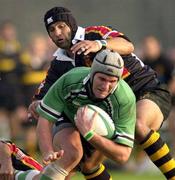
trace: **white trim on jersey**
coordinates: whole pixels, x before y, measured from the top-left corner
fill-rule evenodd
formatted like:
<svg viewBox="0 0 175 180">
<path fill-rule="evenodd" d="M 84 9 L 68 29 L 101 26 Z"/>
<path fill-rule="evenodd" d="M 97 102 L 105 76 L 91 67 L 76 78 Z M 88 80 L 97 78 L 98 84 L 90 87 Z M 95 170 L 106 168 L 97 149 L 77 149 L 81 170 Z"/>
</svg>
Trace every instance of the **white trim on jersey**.
<svg viewBox="0 0 175 180">
<path fill-rule="evenodd" d="M 112 31 L 110 31 L 103 36 L 104 39 L 108 39 L 107 38 L 110 34 L 116 32 L 114 33 L 118 33 L 118 31 L 114 30 Z"/>
<path fill-rule="evenodd" d="M 32 180 L 34 177 L 35 176 L 39 174 L 41 172 L 37 170 L 30 170 L 32 171 L 28 173 L 25 179 L 26 180 Z"/>
<path fill-rule="evenodd" d="M 78 42 L 76 41 L 81 41 L 85 39 L 85 28 L 78 26 L 78 28 L 75 35 L 74 39 L 72 40 L 72 44 L 76 44 Z"/>
<path fill-rule="evenodd" d="M 62 61 L 67 61 L 74 62 L 74 59 L 71 58 L 66 55 L 66 51 L 63 49 L 58 48 L 54 53 L 53 56 L 56 57 L 57 60 Z"/>
<path fill-rule="evenodd" d="M 56 111 L 45 104 L 44 103 L 42 99 L 41 103 L 41 107 L 42 106 L 46 109 L 55 114 L 59 116 L 62 114 L 60 113 L 57 111 Z M 43 110 L 42 107 L 41 109 Z"/>
<path fill-rule="evenodd" d="M 131 53 L 132 56 L 136 58 L 134 59 L 137 59 L 140 63 L 143 68 L 145 66 L 143 62 L 138 56 L 133 53 Z"/>
<path fill-rule="evenodd" d="M 18 178 L 20 175 L 20 174 L 24 173 L 24 171 L 20 171 L 16 173 L 15 176 L 15 180 L 18 180 Z"/>
</svg>

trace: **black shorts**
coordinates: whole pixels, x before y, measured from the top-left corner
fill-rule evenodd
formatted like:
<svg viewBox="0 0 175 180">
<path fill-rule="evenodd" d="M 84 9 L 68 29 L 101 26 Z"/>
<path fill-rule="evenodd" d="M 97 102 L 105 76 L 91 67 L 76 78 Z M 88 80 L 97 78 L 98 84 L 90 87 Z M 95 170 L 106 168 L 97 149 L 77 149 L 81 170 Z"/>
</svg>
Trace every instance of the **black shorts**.
<svg viewBox="0 0 175 180">
<path fill-rule="evenodd" d="M 159 107 L 162 113 L 163 113 L 164 119 L 165 120 L 167 119 L 172 106 L 171 101 L 171 96 L 168 90 L 167 91 L 167 86 L 163 85 L 160 85 L 155 88 L 155 87 L 151 89 L 152 88 L 145 90 L 141 91 L 143 92 L 136 93 L 136 97 L 137 101 L 144 99 L 148 99 L 151 100 L 156 103 Z"/>
</svg>

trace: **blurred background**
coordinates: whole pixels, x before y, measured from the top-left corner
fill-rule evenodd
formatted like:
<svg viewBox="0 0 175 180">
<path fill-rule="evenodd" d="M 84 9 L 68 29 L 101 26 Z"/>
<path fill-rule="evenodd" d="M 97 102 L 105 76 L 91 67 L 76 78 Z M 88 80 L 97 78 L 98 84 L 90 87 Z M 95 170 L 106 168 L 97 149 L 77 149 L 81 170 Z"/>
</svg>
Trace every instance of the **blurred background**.
<svg viewBox="0 0 175 180">
<path fill-rule="evenodd" d="M 44 78 L 48 67 L 52 59 L 52 55 L 56 48 L 49 38 L 45 29 L 43 21 L 43 16 L 47 10 L 55 6 L 64 6 L 71 10 L 77 21 L 80 26 L 100 25 L 111 26 L 122 32 L 129 37 L 135 46 L 135 53 L 147 64 L 157 71 L 160 81 L 167 84 L 172 95 L 173 106 L 168 120 L 163 126 L 161 132 L 174 153 L 175 141 L 174 135 L 175 129 L 175 99 L 175 37 L 174 33 L 175 25 L 175 14 L 174 10 L 175 4 L 175 0 L 160 1 L 146 0 L 92 0 L 87 1 L 81 0 L 22 0 L 0 0 L 0 79 L 0 138 L 10 139 L 16 143 L 34 157 L 38 157 L 39 153 L 35 131 L 36 126 L 36 122 L 27 120 L 27 106 L 31 103 L 33 94 L 40 83 Z M 117 166 L 107 160 L 106 165 L 113 169 L 123 170 L 137 174 L 149 172 L 159 173 L 144 155 L 144 153 L 138 150 L 134 150 L 130 161 L 124 166 Z M 164 178 L 160 176 L 159 179 Z"/>
<path fill-rule="evenodd" d="M 33 32 L 40 31 L 45 33 L 45 29 L 43 25 L 43 15 L 47 9 L 56 6 L 65 6 L 70 9 L 71 9 L 79 24 L 83 26 L 94 25 L 102 25 L 100 24 L 110 25 L 126 33 L 131 39 L 135 43 L 139 43 L 142 39 L 142 38 L 148 34 L 152 34 L 157 36 L 163 43 L 164 47 L 168 48 L 174 45 L 174 33 L 173 29 L 175 28 L 174 14 L 174 7 L 175 3 L 174 0 L 166 0 L 166 4 L 164 0 L 155 1 L 153 0 L 141 0 L 143 1 L 135 0 L 111 0 L 107 1 L 103 0 L 91 0 L 87 1 L 83 0 L 41 0 L 22 0 L 24 1 L 16 0 L 0 0 L 0 11 L 1 13 L 0 20 L 9 19 L 13 20 L 17 25 L 19 34 L 19 37 L 25 44 L 28 39 L 29 34 Z"/>
</svg>

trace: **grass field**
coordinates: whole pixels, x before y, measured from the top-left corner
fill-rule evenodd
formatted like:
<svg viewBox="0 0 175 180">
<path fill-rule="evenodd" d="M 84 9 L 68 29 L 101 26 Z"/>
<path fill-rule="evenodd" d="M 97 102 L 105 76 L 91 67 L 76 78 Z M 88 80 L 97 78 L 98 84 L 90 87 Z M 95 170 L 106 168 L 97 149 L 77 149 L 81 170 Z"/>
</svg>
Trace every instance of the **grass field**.
<svg viewBox="0 0 175 180">
<path fill-rule="evenodd" d="M 125 172 L 116 172 L 112 171 L 111 173 L 112 177 L 113 180 L 165 180 L 165 178 L 161 175 L 147 173 L 143 174 L 136 174 Z M 72 180 L 84 180 L 84 177 L 79 173 L 73 177 Z"/>
</svg>

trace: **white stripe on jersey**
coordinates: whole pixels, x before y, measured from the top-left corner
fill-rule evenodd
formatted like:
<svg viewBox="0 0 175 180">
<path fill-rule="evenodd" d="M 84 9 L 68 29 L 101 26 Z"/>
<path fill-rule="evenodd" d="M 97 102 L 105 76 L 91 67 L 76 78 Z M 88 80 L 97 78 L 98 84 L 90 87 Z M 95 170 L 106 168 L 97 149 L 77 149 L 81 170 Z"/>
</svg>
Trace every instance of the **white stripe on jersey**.
<svg viewBox="0 0 175 180">
<path fill-rule="evenodd" d="M 130 54 L 137 59 L 140 63 L 143 68 L 144 66 L 144 65 L 143 61 L 139 58 L 133 53 Z"/>
<path fill-rule="evenodd" d="M 51 112 L 52 112 L 57 115 L 60 116 L 62 114 L 58 112 L 51 108 L 45 104 L 44 103 L 42 99 L 41 104 L 42 106 L 47 109 Z M 43 110 L 43 109 L 42 108 L 42 110 Z"/>
<path fill-rule="evenodd" d="M 112 31 L 110 31 L 103 36 L 104 39 L 106 39 L 110 34 L 115 32 L 118 33 L 118 31 L 114 30 Z"/>
<path fill-rule="evenodd" d="M 34 177 L 35 176 L 39 174 L 41 172 L 37 170 L 30 170 L 32 171 L 28 173 L 25 179 L 26 180 L 32 180 Z"/>
<path fill-rule="evenodd" d="M 117 138 L 122 138 L 132 141 L 129 139 L 133 139 L 134 141 L 134 135 L 127 134 L 123 132 L 124 133 L 120 133 L 116 132 L 115 136 L 117 136 Z M 124 136 L 126 137 L 123 137 Z"/>
</svg>

